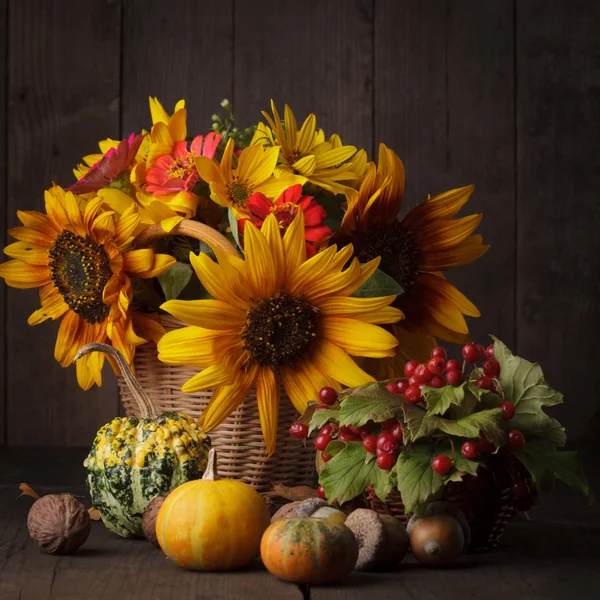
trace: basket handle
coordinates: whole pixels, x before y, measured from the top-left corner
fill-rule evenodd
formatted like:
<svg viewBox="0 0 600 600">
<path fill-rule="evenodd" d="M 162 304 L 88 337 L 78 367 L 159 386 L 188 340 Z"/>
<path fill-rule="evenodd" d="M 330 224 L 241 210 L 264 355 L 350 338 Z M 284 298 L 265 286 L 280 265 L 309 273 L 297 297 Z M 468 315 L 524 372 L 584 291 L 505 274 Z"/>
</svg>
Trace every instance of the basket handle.
<svg viewBox="0 0 600 600">
<path fill-rule="evenodd" d="M 85 355 L 91 352 L 102 352 L 109 355 L 115 360 L 128 387 L 138 406 L 139 411 L 141 418 L 156 418 L 156 408 L 151 399 L 136 378 L 133 372 L 122 353 L 112 346 L 104 343 L 97 342 L 93 342 L 80 348 L 75 357 L 72 363 L 76 362 Z"/>
<path fill-rule="evenodd" d="M 213 248 L 217 248 L 241 259 L 239 251 L 227 238 L 211 227 L 200 222 L 184 219 L 168 232 L 165 232 L 160 223 L 156 223 L 143 231 L 134 239 L 133 244 L 135 248 L 145 248 L 150 246 L 160 239 L 169 236 L 181 235 L 193 238 L 204 242 Z"/>
</svg>

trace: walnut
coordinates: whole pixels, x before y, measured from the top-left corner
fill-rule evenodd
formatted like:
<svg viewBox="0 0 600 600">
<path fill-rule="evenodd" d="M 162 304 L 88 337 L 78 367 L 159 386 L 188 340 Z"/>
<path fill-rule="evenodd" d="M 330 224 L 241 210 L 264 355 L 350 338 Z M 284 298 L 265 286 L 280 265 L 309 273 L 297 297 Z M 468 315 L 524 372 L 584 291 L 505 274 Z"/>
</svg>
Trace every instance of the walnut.
<svg viewBox="0 0 600 600">
<path fill-rule="evenodd" d="M 168 494 L 164 494 L 156 497 L 147 505 L 143 512 L 142 521 L 142 529 L 147 540 L 157 547 L 159 547 L 156 532 L 156 521 L 158 513 Z"/>
<path fill-rule="evenodd" d="M 46 553 L 67 554 L 73 552 L 86 542 L 90 532 L 90 518 L 88 512 L 82 503 L 69 494 L 53 494 L 44 496 L 35 502 L 29 511 L 27 523 L 29 532 L 31 536 Z"/>
<path fill-rule="evenodd" d="M 359 556 L 354 570 L 367 571 L 375 569 L 386 569 L 394 567 L 403 559 L 407 552 L 409 544 L 408 535 L 403 525 L 391 515 L 381 515 L 369 509 L 356 509 L 347 518 L 345 524 L 353 533 L 359 545 Z"/>
</svg>

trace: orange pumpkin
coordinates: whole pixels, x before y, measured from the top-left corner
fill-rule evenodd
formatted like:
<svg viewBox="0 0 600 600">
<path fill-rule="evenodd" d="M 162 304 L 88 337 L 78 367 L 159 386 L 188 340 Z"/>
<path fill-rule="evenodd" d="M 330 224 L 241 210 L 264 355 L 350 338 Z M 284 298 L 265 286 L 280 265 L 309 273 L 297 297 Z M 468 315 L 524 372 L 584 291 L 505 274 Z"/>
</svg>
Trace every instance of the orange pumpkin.
<svg viewBox="0 0 600 600">
<path fill-rule="evenodd" d="M 263 536 L 261 543 L 261 555 L 264 565 L 272 574 L 285 581 L 317 585 L 335 583 L 347 576 L 353 569 L 358 557 L 358 545 L 352 532 L 344 525 L 331 520 L 306 517 L 285 517 L 271 524 Z"/>
<path fill-rule="evenodd" d="M 167 556 L 179 566 L 194 570 L 217 571 L 233 570 L 245 566 L 259 555 L 261 537 L 271 521 L 268 510 L 260 494 L 247 484 L 235 480 L 218 478 L 216 468 L 216 453 L 212 448 L 209 453 L 207 469 L 202 479 L 185 483 L 171 492 L 161 507 L 156 520 L 156 532 L 159 545 Z"/>
</svg>

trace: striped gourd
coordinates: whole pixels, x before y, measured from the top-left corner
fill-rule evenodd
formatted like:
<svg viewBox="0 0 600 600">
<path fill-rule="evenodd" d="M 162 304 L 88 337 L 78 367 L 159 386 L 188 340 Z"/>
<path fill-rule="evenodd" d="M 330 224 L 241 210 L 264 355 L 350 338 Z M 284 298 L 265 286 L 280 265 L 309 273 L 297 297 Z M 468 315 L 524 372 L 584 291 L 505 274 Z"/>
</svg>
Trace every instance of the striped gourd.
<svg viewBox="0 0 600 600">
<path fill-rule="evenodd" d="M 112 347 L 104 344 L 95 343 L 84 347 L 78 352 L 76 360 L 91 351 L 102 351 L 111 355 L 116 361 L 139 406 L 140 417 L 117 417 L 102 427 L 97 433 L 86 461 L 87 481 L 93 505 L 99 511 L 106 528 L 124 537 L 143 536 L 141 523 L 143 511 L 149 502 L 158 495 L 164 494 L 184 483 L 201 477 L 206 467 L 210 440 L 206 434 L 199 430 L 191 417 L 176 413 L 166 413 L 157 417 L 151 400 L 137 381 L 122 355 Z"/>
</svg>

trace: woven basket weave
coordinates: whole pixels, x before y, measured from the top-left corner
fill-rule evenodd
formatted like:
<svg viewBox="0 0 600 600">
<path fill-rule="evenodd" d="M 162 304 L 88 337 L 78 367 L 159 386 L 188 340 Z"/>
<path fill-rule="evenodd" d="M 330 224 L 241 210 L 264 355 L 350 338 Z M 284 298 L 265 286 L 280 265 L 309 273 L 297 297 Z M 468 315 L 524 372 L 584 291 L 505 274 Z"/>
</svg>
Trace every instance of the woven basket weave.
<svg viewBox="0 0 600 600">
<path fill-rule="evenodd" d="M 218 427 L 210 433 L 212 445 L 218 452 L 219 462 L 219 475 L 224 478 L 240 479 L 261 492 L 271 491 L 274 483 L 280 482 L 288 486 L 303 485 L 315 485 L 316 480 L 315 463 L 315 451 L 311 444 L 306 447 L 298 440 L 289 435 L 289 427 L 299 415 L 282 388 L 280 402 L 276 452 L 267 458 L 261 429 L 255 391 L 251 392 L 243 403 Z M 137 348 L 135 359 L 136 377 L 152 400 L 158 412 L 179 412 L 197 418 L 209 403 L 212 394 L 210 390 L 188 394 L 181 392 L 181 386 L 198 372 L 197 368 L 163 364 L 158 360 L 156 346 L 151 343 Z M 123 379 L 118 377 L 120 394 L 127 416 L 137 415 L 137 405 Z M 184 324 L 169 316 L 161 316 L 161 323 L 166 331 L 180 328 Z"/>
</svg>

